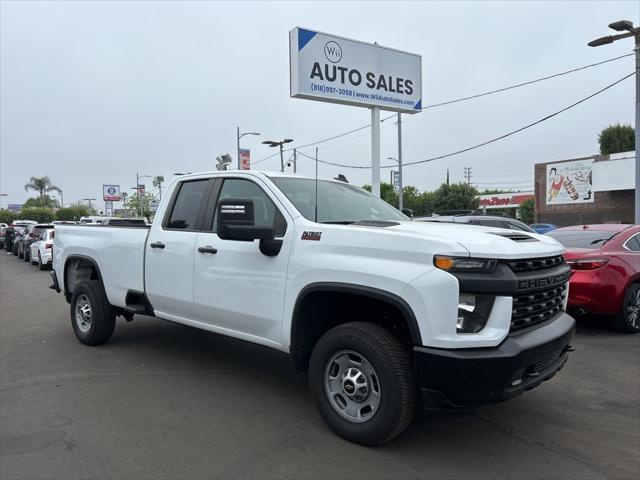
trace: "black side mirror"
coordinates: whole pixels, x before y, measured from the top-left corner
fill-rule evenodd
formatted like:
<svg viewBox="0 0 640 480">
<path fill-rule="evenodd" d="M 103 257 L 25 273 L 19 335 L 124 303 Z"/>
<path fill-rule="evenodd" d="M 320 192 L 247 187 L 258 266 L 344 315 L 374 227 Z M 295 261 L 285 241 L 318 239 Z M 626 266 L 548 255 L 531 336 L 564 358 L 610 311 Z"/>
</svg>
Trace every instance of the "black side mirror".
<svg viewBox="0 0 640 480">
<path fill-rule="evenodd" d="M 414 217 L 413 211 L 411 209 L 407 208 L 403 208 L 402 211 L 402 213 L 409 217 L 413 219 Z"/>
<path fill-rule="evenodd" d="M 274 235 L 273 227 L 256 227 L 254 217 L 254 207 L 253 200 L 249 199 L 244 199 L 236 198 L 234 199 L 223 199 L 218 202 L 217 223 L 217 234 L 221 239 L 243 241 L 252 241 L 256 239 L 272 239 Z"/>
</svg>

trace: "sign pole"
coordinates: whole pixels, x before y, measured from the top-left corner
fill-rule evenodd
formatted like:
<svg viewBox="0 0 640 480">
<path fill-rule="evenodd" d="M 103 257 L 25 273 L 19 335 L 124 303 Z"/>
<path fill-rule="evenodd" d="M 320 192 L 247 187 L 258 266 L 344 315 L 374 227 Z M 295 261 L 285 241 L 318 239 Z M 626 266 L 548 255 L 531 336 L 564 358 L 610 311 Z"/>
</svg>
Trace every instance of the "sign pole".
<svg viewBox="0 0 640 480">
<path fill-rule="evenodd" d="M 371 108 L 371 151 L 372 173 L 372 192 L 376 197 L 380 198 L 380 108 L 376 106 Z"/>
<path fill-rule="evenodd" d="M 402 141 L 401 118 L 401 114 L 399 111 L 397 115 L 398 133 L 398 152 L 399 174 L 399 181 L 398 179 L 399 187 L 399 210 L 402 211 L 403 209 L 403 181 L 402 158 Z"/>
</svg>

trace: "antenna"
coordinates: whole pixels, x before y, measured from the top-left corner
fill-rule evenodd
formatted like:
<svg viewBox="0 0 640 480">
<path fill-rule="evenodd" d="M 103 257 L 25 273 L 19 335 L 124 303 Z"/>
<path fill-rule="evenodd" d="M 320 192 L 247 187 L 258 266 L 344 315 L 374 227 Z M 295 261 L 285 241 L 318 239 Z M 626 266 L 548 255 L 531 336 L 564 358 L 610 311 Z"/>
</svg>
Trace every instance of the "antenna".
<svg viewBox="0 0 640 480">
<path fill-rule="evenodd" d="M 315 221 L 317 224 L 318 220 L 318 147 L 316 147 L 315 150 L 315 162 L 316 160 L 315 169 Z"/>
</svg>

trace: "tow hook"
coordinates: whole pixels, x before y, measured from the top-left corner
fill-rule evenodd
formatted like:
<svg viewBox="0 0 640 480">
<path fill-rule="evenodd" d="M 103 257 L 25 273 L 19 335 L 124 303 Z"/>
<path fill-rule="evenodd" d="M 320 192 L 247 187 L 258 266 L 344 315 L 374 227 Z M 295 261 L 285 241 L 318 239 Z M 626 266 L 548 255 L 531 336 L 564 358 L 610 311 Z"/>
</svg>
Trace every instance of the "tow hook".
<svg viewBox="0 0 640 480">
<path fill-rule="evenodd" d="M 571 345 L 567 345 L 564 349 L 565 352 L 571 352 L 575 351 L 575 347 Z"/>
</svg>

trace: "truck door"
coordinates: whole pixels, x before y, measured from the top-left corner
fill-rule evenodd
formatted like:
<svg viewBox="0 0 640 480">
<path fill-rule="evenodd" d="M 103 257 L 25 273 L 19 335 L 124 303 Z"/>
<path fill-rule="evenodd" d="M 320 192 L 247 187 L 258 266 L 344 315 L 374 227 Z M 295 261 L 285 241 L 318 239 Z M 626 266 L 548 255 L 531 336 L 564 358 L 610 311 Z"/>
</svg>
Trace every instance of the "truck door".
<svg viewBox="0 0 640 480">
<path fill-rule="evenodd" d="M 196 240 L 201 227 L 205 206 L 213 183 L 212 179 L 184 180 L 178 184 L 166 209 L 164 218 L 154 222 L 147 241 L 145 256 L 145 289 L 149 300 L 158 316 L 176 320 L 185 319 L 191 320 L 193 316 L 193 289 L 194 255 Z"/>
<path fill-rule="evenodd" d="M 212 198 L 203 223 L 205 230 L 199 233 L 196 244 L 195 263 L 194 307 L 196 320 L 224 330 L 237 332 L 235 336 L 268 344 L 279 343 L 284 303 L 287 270 L 293 235 L 293 222 L 285 220 L 286 212 L 264 186 L 249 178 L 225 178 L 213 189 Z M 266 256 L 259 251 L 259 240 L 249 241 L 221 240 L 215 232 L 216 200 L 226 198 L 248 198 L 254 200 L 255 226 L 274 226 L 277 238 L 284 240 L 282 247 L 277 256 Z"/>
</svg>

